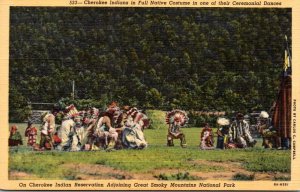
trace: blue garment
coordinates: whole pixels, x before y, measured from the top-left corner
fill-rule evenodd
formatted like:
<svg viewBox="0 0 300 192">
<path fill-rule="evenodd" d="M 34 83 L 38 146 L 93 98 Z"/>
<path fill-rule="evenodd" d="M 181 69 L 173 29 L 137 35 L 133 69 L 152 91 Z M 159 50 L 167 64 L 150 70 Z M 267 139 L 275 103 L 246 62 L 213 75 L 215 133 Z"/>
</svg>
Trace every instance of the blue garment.
<svg viewBox="0 0 300 192">
<path fill-rule="evenodd" d="M 217 144 L 216 148 L 223 149 L 224 149 L 224 137 L 220 136 L 218 136 L 217 140 Z"/>
</svg>

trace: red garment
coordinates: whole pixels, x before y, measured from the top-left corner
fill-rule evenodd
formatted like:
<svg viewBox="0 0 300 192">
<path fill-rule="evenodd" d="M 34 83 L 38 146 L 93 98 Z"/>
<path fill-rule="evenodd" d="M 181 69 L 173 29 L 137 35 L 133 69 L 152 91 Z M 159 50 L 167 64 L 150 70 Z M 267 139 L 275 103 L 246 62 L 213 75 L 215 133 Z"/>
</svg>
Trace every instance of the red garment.
<svg viewBox="0 0 300 192">
<path fill-rule="evenodd" d="M 285 138 L 290 138 L 291 136 L 291 76 L 284 76 L 281 83 L 279 95 L 277 100 L 276 103 L 272 118 L 273 120 L 273 125 L 276 129 L 277 132 L 280 137 Z"/>
<path fill-rule="evenodd" d="M 54 136 L 53 134 L 53 139 L 54 143 L 58 144 L 62 142 L 61 138 L 57 137 L 59 136 L 55 134 Z"/>
<path fill-rule="evenodd" d="M 214 140 L 213 136 L 213 132 L 212 128 L 211 128 L 207 126 L 203 128 L 200 135 L 200 144 L 201 146 L 201 142 L 204 138 L 204 134 L 207 130 L 209 133 L 209 138 L 208 136 L 205 140 L 205 143 L 206 147 L 213 147 Z"/>
<path fill-rule="evenodd" d="M 34 127 L 28 127 L 25 132 L 25 137 L 28 137 L 28 140 L 27 145 L 32 146 L 35 144 L 36 144 L 37 133 L 37 129 Z"/>
<path fill-rule="evenodd" d="M 13 125 L 10 130 L 10 134 L 12 135 L 16 133 L 17 129 L 17 126 L 15 125 Z"/>
<path fill-rule="evenodd" d="M 204 127 L 201 132 L 200 137 L 201 140 L 204 135 L 204 132 L 207 131 L 209 131 L 211 136 L 213 136 L 213 133 L 212 128 L 208 127 Z"/>
</svg>

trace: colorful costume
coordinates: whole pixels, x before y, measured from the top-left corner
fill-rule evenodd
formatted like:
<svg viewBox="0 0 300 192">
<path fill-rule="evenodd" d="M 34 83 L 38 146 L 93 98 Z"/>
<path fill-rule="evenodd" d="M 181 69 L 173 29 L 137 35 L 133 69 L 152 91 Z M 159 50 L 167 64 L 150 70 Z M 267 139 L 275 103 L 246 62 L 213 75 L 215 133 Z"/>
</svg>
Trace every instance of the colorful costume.
<svg viewBox="0 0 300 192">
<path fill-rule="evenodd" d="M 124 130 L 122 132 L 122 142 L 125 147 L 129 148 L 138 149 L 142 149 L 147 147 L 147 143 L 144 137 L 143 129 L 144 125 L 144 121 L 146 120 L 147 116 L 144 114 L 140 112 L 135 108 L 135 110 L 130 110 L 133 112 L 127 111 L 130 113 L 127 113 L 127 119 L 126 121 Z"/>
<path fill-rule="evenodd" d="M 259 124 L 258 122 L 257 128 L 259 132 L 262 136 L 263 137 L 263 141 L 262 146 L 265 148 L 280 148 L 281 144 L 280 137 L 279 138 L 276 131 L 271 125 L 271 120 L 269 117 L 268 113 L 264 111 L 262 111 L 260 115 Z"/>
<path fill-rule="evenodd" d="M 58 133 L 58 137 L 61 139 L 61 143 L 60 144 L 57 148 L 60 150 L 69 151 L 77 151 L 81 148 L 77 146 L 78 142 L 78 139 L 74 131 L 75 122 L 71 119 L 67 119 L 62 122 L 62 125 Z"/>
<path fill-rule="evenodd" d="M 229 136 L 230 142 L 232 142 L 236 144 L 238 148 L 245 148 L 248 146 L 249 146 L 253 147 L 256 143 L 256 142 L 252 137 L 249 130 L 249 124 L 244 119 L 244 117 L 241 113 L 237 114 L 236 119 L 237 120 L 233 121 L 230 127 Z"/>
<path fill-rule="evenodd" d="M 224 149 L 225 145 L 227 145 L 228 141 L 229 125 L 230 123 L 228 119 L 224 118 L 219 118 L 217 121 L 217 122 L 220 126 L 220 127 L 217 131 L 218 138 L 217 139 L 217 144 L 216 148 L 220 149 Z"/>
<path fill-rule="evenodd" d="M 92 131 L 93 135 L 89 134 L 89 143 L 91 146 L 95 143 L 96 147 L 101 147 L 106 149 L 110 149 L 114 148 L 117 142 L 118 138 L 118 133 L 114 127 L 118 126 L 119 122 L 118 120 L 120 116 L 121 121 L 122 120 L 121 116 L 122 114 L 116 102 L 112 102 L 108 107 L 105 113 L 103 113 L 97 122 L 95 128 L 91 127 L 90 134 Z"/>
<path fill-rule="evenodd" d="M 201 142 L 200 140 L 200 147 L 203 151 L 204 150 L 214 149 L 214 145 L 213 132 L 211 128 L 210 128 L 208 124 L 206 124 L 201 133 L 200 138 Z"/>
<path fill-rule="evenodd" d="M 60 143 L 63 141 L 59 138 L 58 133 L 59 132 L 55 132 L 53 136 L 53 146 L 55 150 L 59 144 L 60 146 Z"/>
<path fill-rule="evenodd" d="M 41 130 L 40 148 L 43 149 L 50 150 L 54 147 L 53 146 L 52 136 L 55 130 L 55 116 L 53 114 L 49 113 L 47 115 L 46 113 L 44 117 L 43 118 L 43 122 Z"/>
<path fill-rule="evenodd" d="M 57 149 L 65 151 L 78 151 L 80 150 L 80 146 L 78 146 L 78 142 L 79 142 L 76 134 L 74 130 L 75 124 L 73 118 L 79 115 L 79 113 L 74 105 L 69 105 L 71 106 L 66 107 L 64 119 L 63 119 L 61 127 L 58 132 L 58 136 L 61 140 L 61 142 L 57 147 Z"/>
<path fill-rule="evenodd" d="M 17 126 L 15 125 L 13 125 L 10 130 L 9 142 L 9 146 L 14 146 L 23 145 L 22 137 L 19 131 L 17 131 Z"/>
<path fill-rule="evenodd" d="M 28 126 L 25 131 L 25 137 L 28 137 L 28 140 L 27 145 L 30 146 L 34 146 L 36 143 L 37 134 L 37 130 L 36 128 L 32 126 L 32 122 L 29 121 L 28 124 Z"/>
<path fill-rule="evenodd" d="M 184 132 L 183 134 L 180 130 L 180 128 L 187 124 L 188 118 L 186 112 L 181 110 L 176 109 L 171 111 L 166 114 L 166 123 L 169 124 L 167 139 L 167 145 L 170 146 L 174 146 L 173 139 L 180 139 L 181 143 L 181 147 L 186 147 L 186 142 Z"/>
<path fill-rule="evenodd" d="M 88 139 L 88 131 L 83 127 L 85 126 L 82 126 L 81 122 L 76 122 L 76 119 L 75 122 L 75 131 L 77 135 L 77 137 L 81 147 L 85 145 L 87 143 Z"/>
</svg>

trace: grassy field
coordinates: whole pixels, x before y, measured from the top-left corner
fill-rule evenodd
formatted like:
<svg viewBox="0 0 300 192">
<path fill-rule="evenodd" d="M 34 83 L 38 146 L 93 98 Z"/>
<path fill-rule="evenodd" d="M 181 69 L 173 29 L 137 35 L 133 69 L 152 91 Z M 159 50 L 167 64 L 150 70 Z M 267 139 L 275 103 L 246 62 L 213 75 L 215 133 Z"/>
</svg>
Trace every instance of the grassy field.
<svg viewBox="0 0 300 192">
<path fill-rule="evenodd" d="M 229 150 L 214 150 L 204 151 L 199 149 L 199 140 L 200 128 L 184 128 L 183 131 L 186 135 L 188 148 L 180 148 L 179 141 L 175 141 L 175 147 L 166 147 L 166 141 L 167 127 L 164 123 L 164 112 L 148 111 L 153 121 L 152 129 L 145 130 L 145 135 L 150 147 L 144 150 L 121 150 L 109 152 L 103 151 L 73 152 L 61 152 L 55 151 L 39 152 L 33 151 L 26 146 L 26 142 L 24 139 L 24 146 L 11 148 L 9 152 L 9 175 L 10 179 L 151 179 L 174 180 L 191 180 L 214 179 L 243 180 L 290 180 L 290 150 L 266 150 L 261 147 L 261 139 L 254 148 Z M 25 124 L 17 124 L 22 135 L 25 129 Z"/>
</svg>

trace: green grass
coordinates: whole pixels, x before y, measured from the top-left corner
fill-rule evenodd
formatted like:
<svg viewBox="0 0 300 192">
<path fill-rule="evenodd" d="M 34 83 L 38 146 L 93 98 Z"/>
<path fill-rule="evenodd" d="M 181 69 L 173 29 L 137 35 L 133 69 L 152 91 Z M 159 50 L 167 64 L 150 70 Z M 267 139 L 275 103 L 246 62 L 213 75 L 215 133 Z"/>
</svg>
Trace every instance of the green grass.
<svg viewBox="0 0 300 192">
<path fill-rule="evenodd" d="M 173 174 L 165 174 L 165 173 L 157 175 L 158 176 L 154 176 L 159 180 L 201 180 L 202 178 L 196 176 L 192 176 L 188 173 L 190 172 L 183 172 L 185 173 L 179 172 L 181 173 Z"/>
<path fill-rule="evenodd" d="M 273 180 L 278 181 L 290 181 L 291 179 L 291 177 L 289 176 L 275 176 Z"/>
<path fill-rule="evenodd" d="M 165 111 L 151 110 L 147 110 L 147 114 L 148 116 L 151 120 L 151 124 L 149 128 L 152 129 L 164 129 L 162 130 L 166 129 L 167 126 L 165 120 L 166 113 Z"/>
<path fill-rule="evenodd" d="M 25 137 L 23 138 L 25 146 L 11 148 L 9 158 L 9 170 L 20 171 L 36 175 L 41 178 L 50 179 L 77 179 L 76 174 L 78 170 L 68 168 L 66 165 L 70 163 L 77 164 L 79 163 L 84 164 L 105 165 L 116 169 L 128 171 L 134 173 L 148 173 L 155 170 L 166 170 L 171 169 L 176 170 L 180 173 L 187 173 L 192 171 L 211 172 L 215 172 L 230 171 L 222 166 L 210 165 L 197 163 L 197 160 L 203 160 L 215 162 L 239 162 L 246 170 L 256 172 L 275 172 L 290 173 L 290 150 L 267 150 L 262 148 L 260 139 L 255 148 L 228 150 L 213 150 L 205 151 L 199 149 L 199 142 L 200 128 L 186 128 L 182 129 L 186 136 L 188 148 L 181 148 L 179 144 L 179 140 L 175 140 L 174 147 L 166 147 L 167 125 L 163 123 L 164 115 L 161 119 L 162 112 L 151 111 L 147 113 L 151 118 L 153 122 L 153 128 L 145 130 L 145 137 L 149 144 L 148 148 L 144 150 L 121 150 L 109 152 L 101 151 L 75 152 L 64 152 L 52 151 L 38 152 L 30 150 L 26 145 Z M 166 173 L 165 175 L 161 175 L 161 179 L 173 179 L 178 176 Z M 25 129 L 25 124 L 18 124 L 22 136 Z M 184 177 L 184 174 L 178 177 Z M 156 121 L 159 117 L 161 120 Z M 160 124 L 155 123 L 160 122 Z"/>
<path fill-rule="evenodd" d="M 248 175 L 240 173 L 238 173 L 233 176 L 233 180 L 254 180 L 254 174 Z"/>
</svg>

